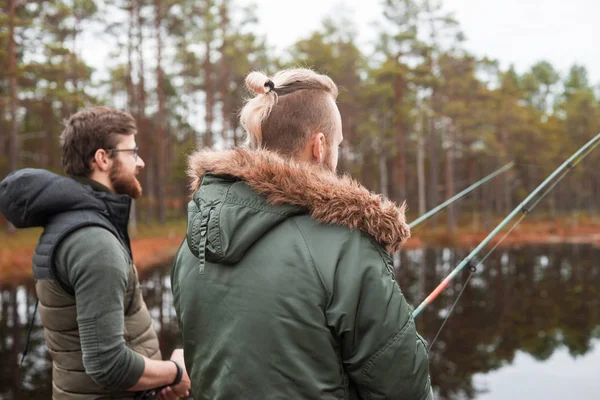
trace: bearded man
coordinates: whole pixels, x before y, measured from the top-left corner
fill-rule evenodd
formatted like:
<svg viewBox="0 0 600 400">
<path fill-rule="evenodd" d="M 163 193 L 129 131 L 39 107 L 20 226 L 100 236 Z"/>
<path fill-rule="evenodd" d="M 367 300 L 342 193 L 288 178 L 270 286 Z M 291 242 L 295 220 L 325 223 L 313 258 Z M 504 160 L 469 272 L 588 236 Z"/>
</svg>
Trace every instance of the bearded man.
<svg viewBox="0 0 600 400">
<path fill-rule="evenodd" d="M 33 257 L 33 267 L 40 314 L 46 341 L 53 363 L 52 399 L 85 400 L 113 398 L 126 399 L 151 398 L 160 387 L 160 398 L 180 398 L 187 395 L 190 383 L 184 367 L 182 350 L 176 350 L 169 361 L 162 361 L 157 336 L 141 292 L 137 274 L 133 261 L 128 230 L 131 200 L 141 197 L 142 189 L 136 176 L 145 165 L 138 153 L 135 137 L 137 130 L 133 117 L 128 113 L 104 107 L 94 107 L 77 113 L 70 117 L 61 136 L 62 164 L 68 177 L 60 176 L 45 170 L 25 169 L 12 172 L 0 184 L 0 210 L 17 228 L 44 227 Z"/>
</svg>

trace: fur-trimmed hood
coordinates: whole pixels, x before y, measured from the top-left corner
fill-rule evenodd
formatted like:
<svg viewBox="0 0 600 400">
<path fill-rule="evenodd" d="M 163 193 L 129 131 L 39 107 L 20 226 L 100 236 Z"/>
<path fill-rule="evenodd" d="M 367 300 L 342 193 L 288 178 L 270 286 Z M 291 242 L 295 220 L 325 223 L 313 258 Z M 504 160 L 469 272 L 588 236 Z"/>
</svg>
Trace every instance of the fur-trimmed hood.
<svg viewBox="0 0 600 400">
<path fill-rule="evenodd" d="M 227 175 L 242 180 L 255 192 L 265 197 L 270 205 L 294 205 L 305 210 L 319 223 L 341 225 L 368 233 L 391 253 L 397 250 L 410 236 L 410 230 L 405 220 L 405 203 L 399 206 L 389 200 L 370 192 L 356 181 L 346 176 L 342 177 L 320 167 L 292 161 L 267 150 L 238 149 L 220 151 L 205 149 L 199 150 L 190 156 L 188 174 L 191 179 L 191 187 L 195 191 L 199 188 L 203 177 L 208 173 L 215 175 Z"/>
</svg>

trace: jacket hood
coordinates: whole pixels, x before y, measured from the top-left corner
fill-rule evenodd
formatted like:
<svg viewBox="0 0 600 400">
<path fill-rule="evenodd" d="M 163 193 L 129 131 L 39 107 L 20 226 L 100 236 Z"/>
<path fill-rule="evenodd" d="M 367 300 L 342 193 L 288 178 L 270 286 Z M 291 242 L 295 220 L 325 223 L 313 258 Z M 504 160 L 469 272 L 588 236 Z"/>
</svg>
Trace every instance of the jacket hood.
<svg viewBox="0 0 600 400">
<path fill-rule="evenodd" d="M 108 214 L 110 209 L 117 219 L 126 219 L 129 211 L 129 197 L 125 195 L 120 195 L 96 191 L 89 185 L 82 184 L 73 179 L 55 174 L 49 171 L 38 169 L 22 169 L 10 173 L 0 184 L 0 210 L 10 222 L 18 228 L 39 227 L 44 227 L 53 216 L 69 211 L 84 210 L 90 210 Z"/>
<path fill-rule="evenodd" d="M 204 149 L 198 151 L 190 156 L 188 174 L 191 179 L 191 187 L 195 192 L 191 205 L 188 232 L 189 245 L 193 252 L 198 252 L 198 240 L 194 239 L 197 230 L 203 231 L 202 225 L 204 220 L 207 231 L 207 249 L 214 259 L 237 262 L 245 250 L 256 241 L 245 239 L 251 235 L 255 238 L 292 215 L 306 213 L 319 222 L 325 224 L 343 225 L 353 230 L 361 230 L 370 235 L 390 252 L 396 251 L 410 236 L 410 230 L 405 220 L 405 204 L 399 205 L 370 191 L 348 176 L 340 176 L 319 166 L 294 161 L 267 150 L 237 149 L 223 151 Z M 213 185 L 224 179 L 239 183 L 226 190 L 224 185 Z M 221 238 L 228 238 L 227 247 L 223 244 Z M 243 211 L 241 204 L 249 205 Z M 222 206 L 231 208 L 223 211 Z M 202 213 L 205 217 L 195 217 Z"/>
</svg>

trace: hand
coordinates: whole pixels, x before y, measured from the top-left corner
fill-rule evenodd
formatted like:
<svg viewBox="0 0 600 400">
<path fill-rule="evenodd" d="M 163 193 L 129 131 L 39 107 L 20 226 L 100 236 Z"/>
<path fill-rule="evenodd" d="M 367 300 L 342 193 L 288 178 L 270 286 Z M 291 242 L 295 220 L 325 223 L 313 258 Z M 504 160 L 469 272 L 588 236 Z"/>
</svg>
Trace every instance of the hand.
<svg viewBox="0 0 600 400">
<path fill-rule="evenodd" d="M 162 390 L 159 394 L 159 400 L 175 400 L 180 398 L 184 398 L 189 396 L 189 391 L 191 384 L 191 382 L 186 370 L 185 365 L 183 349 L 175 349 L 171 355 L 171 359 L 177 362 L 183 369 L 183 373 L 182 378 L 180 383 L 174 386 L 169 386 Z"/>
<path fill-rule="evenodd" d="M 180 398 L 184 398 L 189 396 L 189 391 L 184 394 L 183 396 L 178 396 L 180 395 L 176 394 L 172 387 L 168 386 L 167 387 L 161 390 L 158 395 L 158 399 L 161 400 L 179 400 Z"/>
</svg>

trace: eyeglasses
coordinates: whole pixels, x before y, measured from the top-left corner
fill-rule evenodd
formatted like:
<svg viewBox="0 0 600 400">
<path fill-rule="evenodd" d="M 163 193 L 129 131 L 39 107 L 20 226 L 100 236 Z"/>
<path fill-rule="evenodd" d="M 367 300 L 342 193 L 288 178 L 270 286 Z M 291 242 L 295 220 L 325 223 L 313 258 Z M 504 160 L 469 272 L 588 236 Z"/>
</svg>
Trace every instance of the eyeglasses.
<svg viewBox="0 0 600 400">
<path fill-rule="evenodd" d="M 138 158 L 139 148 L 137 147 L 130 149 L 107 149 L 108 152 L 111 153 L 127 151 L 132 152 L 134 160 L 137 161 Z"/>
</svg>

